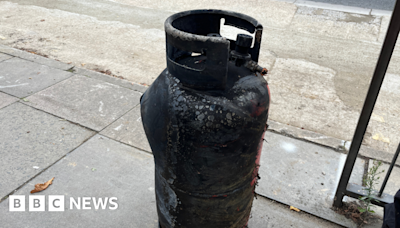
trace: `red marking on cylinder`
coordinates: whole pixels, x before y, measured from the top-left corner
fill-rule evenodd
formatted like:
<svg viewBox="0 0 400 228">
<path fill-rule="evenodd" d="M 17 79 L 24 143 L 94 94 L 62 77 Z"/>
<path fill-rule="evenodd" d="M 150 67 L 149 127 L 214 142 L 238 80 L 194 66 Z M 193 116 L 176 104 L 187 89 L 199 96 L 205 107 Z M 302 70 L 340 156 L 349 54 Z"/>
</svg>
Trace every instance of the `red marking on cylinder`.
<svg viewBox="0 0 400 228">
<path fill-rule="evenodd" d="M 218 197 L 217 196 L 217 195 L 213 195 L 212 198 Z"/>
<path fill-rule="evenodd" d="M 248 219 L 246 223 L 243 227 L 243 228 L 247 228 L 248 226 Z"/>
<path fill-rule="evenodd" d="M 237 209 L 238 212 L 240 210 L 238 206 Z"/>
<path fill-rule="evenodd" d="M 247 228 L 248 226 L 249 219 L 250 217 L 250 213 L 247 218 L 247 222 L 246 223 L 243 227 L 243 228 Z"/>
<path fill-rule="evenodd" d="M 251 186 L 254 186 L 257 181 L 258 172 L 260 164 L 261 155 L 262 149 L 264 139 L 265 131 L 262 135 L 262 136 L 258 145 L 256 158 L 255 163 L 255 167 L 253 171 L 252 177 L 253 179 L 251 183 Z"/>
<path fill-rule="evenodd" d="M 256 101 L 251 100 L 252 106 L 252 111 L 251 115 L 252 117 L 256 117 L 262 114 L 262 113 L 265 109 L 264 104 L 265 106 L 265 102 L 261 103 L 260 103 Z"/>
<path fill-rule="evenodd" d="M 269 102 L 271 102 L 271 98 L 270 89 L 268 84 L 267 82 L 267 87 L 269 99 Z M 269 112 L 269 107 L 268 109 L 268 114 Z"/>
</svg>

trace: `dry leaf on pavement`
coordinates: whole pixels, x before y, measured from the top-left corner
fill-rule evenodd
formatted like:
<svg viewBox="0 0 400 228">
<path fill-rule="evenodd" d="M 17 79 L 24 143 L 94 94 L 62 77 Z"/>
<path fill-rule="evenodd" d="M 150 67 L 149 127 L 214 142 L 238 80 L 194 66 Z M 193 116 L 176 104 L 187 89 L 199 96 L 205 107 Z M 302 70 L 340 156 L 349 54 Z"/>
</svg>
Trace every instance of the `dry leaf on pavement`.
<svg viewBox="0 0 400 228">
<path fill-rule="evenodd" d="M 292 206 L 290 206 L 290 210 L 293 210 L 299 212 L 301 211 L 297 208 Z"/>
<path fill-rule="evenodd" d="M 54 181 L 54 176 L 53 178 L 43 184 L 39 184 L 41 183 L 35 185 L 35 189 L 30 192 L 30 193 L 34 193 L 39 192 L 44 190 L 51 184 L 52 184 L 53 179 Z"/>
</svg>

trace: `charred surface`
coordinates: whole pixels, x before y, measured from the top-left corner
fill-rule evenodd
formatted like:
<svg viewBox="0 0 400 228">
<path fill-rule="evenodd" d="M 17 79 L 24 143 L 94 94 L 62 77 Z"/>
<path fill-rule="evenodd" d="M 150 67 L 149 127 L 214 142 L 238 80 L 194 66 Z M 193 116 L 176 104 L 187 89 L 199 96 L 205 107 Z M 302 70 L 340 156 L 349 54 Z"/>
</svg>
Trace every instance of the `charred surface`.
<svg viewBox="0 0 400 228">
<path fill-rule="evenodd" d="M 161 227 L 186 227 L 190 228 L 205 227 L 234 227 L 241 228 L 246 226 L 249 217 L 258 175 L 258 169 L 261 149 L 269 108 L 269 92 L 267 83 L 261 74 L 237 63 L 237 58 L 229 58 L 224 66 L 226 70 L 225 74 L 218 77 L 225 78 L 221 86 L 200 89 L 187 81 L 195 83 L 197 78 L 181 81 L 182 77 L 188 77 L 192 76 L 182 74 L 178 78 L 174 73 L 181 69 L 176 67 L 172 73 L 169 65 L 149 88 L 143 96 L 141 102 L 141 110 L 143 125 L 155 158 L 155 180 L 158 215 Z M 207 63 L 210 59 L 210 53 L 197 56 L 183 55 L 174 60 L 178 66 L 184 66 L 186 73 L 188 69 L 199 71 L 207 68 Z M 210 28 L 214 33 L 220 27 Z M 213 15 L 210 20 L 220 17 Z M 203 34 L 210 31 L 204 29 Z M 184 24 L 183 20 L 178 23 Z"/>
</svg>

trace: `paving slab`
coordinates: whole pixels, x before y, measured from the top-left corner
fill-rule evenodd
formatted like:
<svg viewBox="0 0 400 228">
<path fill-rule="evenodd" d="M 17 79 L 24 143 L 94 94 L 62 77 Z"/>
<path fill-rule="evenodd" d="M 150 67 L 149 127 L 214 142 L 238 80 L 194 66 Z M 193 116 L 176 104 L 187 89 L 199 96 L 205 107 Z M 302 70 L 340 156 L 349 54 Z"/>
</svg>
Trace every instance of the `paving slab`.
<svg viewBox="0 0 400 228">
<path fill-rule="evenodd" d="M 0 62 L 11 58 L 14 56 L 12 56 L 1 53 L 0 54 Z"/>
<path fill-rule="evenodd" d="M 269 119 L 268 122 L 268 130 L 274 132 L 287 136 L 289 136 L 295 138 L 300 139 L 314 143 L 332 148 L 338 150 L 345 150 L 344 146 L 346 142 L 346 141 L 332 137 L 321 134 L 316 132 L 310 131 L 296 127 L 291 126 L 287 124 L 280 123 Z"/>
<path fill-rule="evenodd" d="M 8 212 L 8 200 L 3 201 L 0 205 L 0 218 L 3 227 L 26 227 L 28 223 L 33 226 L 50 227 L 118 227 L 157 228 L 157 218 L 154 185 L 154 164 L 152 155 L 115 141 L 104 136 L 96 135 L 78 148 L 17 191 L 14 195 L 24 195 L 28 198 L 29 193 L 37 183 L 42 183 L 54 177 L 52 185 L 45 191 L 34 195 L 46 195 L 46 201 L 49 195 L 65 195 L 64 212 L 49 212 L 46 204 L 46 212 L 37 213 L 28 211 L 24 212 Z M 84 210 L 70 209 L 70 197 L 77 201 L 79 197 L 86 197 L 105 198 L 116 197 L 118 206 L 116 210 L 111 210 L 108 204 L 105 210 L 100 208 L 96 211 L 92 201 L 90 205 L 91 210 Z"/>
<path fill-rule="evenodd" d="M 121 142 L 128 144 L 146 151 L 151 152 L 151 149 L 144 131 L 142 122 L 141 117 L 140 108 L 140 104 L 109 126 L 99 133 L 101 134 Z"/>
<path fill-rule="evenodd" d="M 90 128 L 95 130 L 100 131 L 138 104 L 141 93 L 106 82 L 90 78 L 85 76 L 75 75 L 67 80 L 26 98 L 29 102 L 25 103 L 34 107 L 45 111 Z"/>
<path fill-rule="evenodd" d="M 342 5 L 325 3 L 321 2 L 312 1 L 302 0 L 298 0 L 294 3 L 299 6 L 304 6 L 316 8 L 333 10 L 337 11 L 353 13 L 366 15 L 370 14 L 371 10 L 371 9 L 364 8 L 351 6 Z"/>
<path fill-rule="evenodd" d="M 92 78 L 108 82 L 119 86 L 124 87 L 143 93 L 147 90 L 148 87 L 139 84 L 115 77 L 97 72 L 90 70 L 82 68 L 78 68 L 74 67 L 73 70 L 74 73 L 78 74 Z"/>
<path fill-rule="evenodd" d="M 268 131 L 274 132 L 279 134 L 308 142 L 311 142 L 316 144 L 334 149 L 334 150 L 346 153 L 348 152 L 350 148 L 351 142 L 324 135 L 319 133 L 310 131 L 296 127 L 291 126 L 287 124 L 280 123 L 269 119 L 268 122 Z M 365 145 L 369 140 L 368 138 L 364 138 L 364 141 L 360 148 L 359 155 L 364 157 L 369 158 L 380 160 L 386 162 L 391 162 L 393 157 L 393 151 L 389 152 L 377 150 Z M 371 120 L 370 126 L 374 124 L 374 113 Z M 400 166 L 400 160 L 396 160 L 396 164 Z M 387 122 L 392 123 L 392 120 Z"/>
<path fill-rule="evenodd" d="M 0 52 L 6 53 L 7 54 L 34 62 L 54 68 L 55 68 L 63 70 L 67 70 L 74 67 L 66 63 L 61 62 L 51 59 L 35 54 L 25 51 L 13 48 L 3 45 L 0 44 Z"/>
<path fill-rule="evenodd" d="M 0 90 L 11 95 L 21 98 L 25 97 L 44 89 L 50 86 L 68 78 L 72 76 L 72 73 L 49 67 L 50 66 L 43 65 L 22 59 L 18 58 L 14 58 L 1 62 L 0 63 Z"/>
<path fill-rule="evenodd" d="M 355 14 L 338 11 L 300 6 L 293 18 L 290 28 L 296 31 L 334 37 L 343 39 L 358 40 L 362 40 L 374 42 L 378 39 L 381 20 L 380 16 L 365 15 Z"/>
<path fill-rule="evenodd" d="M 272 94 L 270 113 L 271 120 L 316 132 L 328 132 L 331 134 L 324 134 L 332 137 L 346 140 L 351 139 L 359 116 L 359 113 L 349 108 L 337 94 L 335 88 L 336 71 L 332 69 L 301 59 L 277 58 L 274 67 L 267 76 L 267 80 Z M 341 124 L 337 123 L 339 119 Z"/>
<path fill-rule="evenodd" d="M 56 226 L 69 227 L 135 227 L 140 228 L 145 227 L 158 228 L 154 186 L 154 163 L 152 155 L 100 135 L 96 135 L 72 152 L 18 190 L 14 195 L 25 195 L 27 206 L 30 193 L 36 183 L 44 182 L 54 177 L 53 183 L 44 191 L 34 195 L 44 195 L 47 201 L 50 195 L 63 195 L 65 199 L 64 212 L 49 212 L 49 206 L 45 205 L 45 212 L 37 213 L 28 211 L 28 205 L 25 212 L 9 212 L 9 199 L 0 202 L 0 218 L 2 222 L 2 227 L 16 227 L 37 226 L 52 227 Z M 259 196 L 253 203 L 252 214 L 248 227 L 289 227 L 294 225 L 298 227 L 340 227 L 334 224 L 307 214 L 290 211 L 288 207 Z M 76 202 L 79 197 L 93 197 L 97 198 L 116 197 L 118 205 L 117 210 L 110 210 L 107 206 L 104 210 L 100 208 L 95 211 L 92 201 L 89 210 L 70 209 L 71 196 Z"/>
<path fill-rule="evenodd" d="M 383 151 L 380 151 L 364 145 L 362 145 L 359 152 L 359 155 L 369 158 L 378 160 L 390 163 L 392 160 L 394 154 L 392 153 L 387 152 Z M 396 165 L 400 166 L 400 160 L 396 160 Z M 350 144 L 349 141 L 348 144 Z"/>
<path fill-rule="evenodd" d="M 4 93 L 0 92 L 0 109 L 6 106 L 19 100 L 18 98 L 8 95 Z"/>
<path fill-rule="evenodd" d="M 94 134 L 92 131 L 86 129 L 70 123 L 67 121 L 62 121 L 56 117 L 33 108 L 17 102 L 6 107 L 0 110 L 0 174 L 0 199 L 4 197 L 42 171 L 79 145 Z"/>
<path fill-rule="evenodd" d="M 346 157 L 346 155 L 334 151 L 334 150 L 319 146 L 295 139 L 290 138 L 274 133 L 266 132 L 265 137 L 266 141 L 263 146 L 259 173 L 261 178 L 255 192 L 259 194 L 267 197 L 298 208 L 318 216 L 348 227 L 357 227 L 354 223 L 343 216 L 335 213 L 331 208 L 333 199 Z M 361 184 L 365 162 L 364 160 L 358 159 L 354 168 L 352 176 L 350 180 L 351 183 Z"/>
<path fill-rule="evenodd" d="M 296 212 L 289 209 L 289 206 L 268 199 L 261 196 L 258 196 L 255 200 L 254 198 L 250 219 L 248 224 L 249 228 L 262 228 L 285 227 L 308 228 L 314 228 L 318 227 L 325 228 L 330 228 L 343 227 L 341 226 L 317 217 L 311 215 L 304 212 Z"/>
</svg>

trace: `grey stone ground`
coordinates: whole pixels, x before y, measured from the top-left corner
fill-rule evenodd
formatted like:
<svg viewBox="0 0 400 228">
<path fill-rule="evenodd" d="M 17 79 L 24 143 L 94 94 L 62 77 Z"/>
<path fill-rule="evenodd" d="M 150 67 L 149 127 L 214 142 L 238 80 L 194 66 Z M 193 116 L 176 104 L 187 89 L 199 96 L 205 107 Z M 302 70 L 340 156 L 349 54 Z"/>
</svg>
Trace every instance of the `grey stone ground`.
<svg viewBox="0 0 400 228">
<path fill-rule="evenodd" d="M 81 125 L 99 131 L 104 128 L 138 104 L 140 93 L 106 82 L 100 81 L 86 76 L 76 75 L 67 80 L 37 93 L 26 98 L 29 102 L 26 104 L 45 111 L 80 124 Z"/>
<path fill-rule="evenodd" d="M 346 156 L 326 148 L 273 133 L 267 132 L 265 136 L 266 142 L 264 143 L 262 153 L 260 165 L 261 165 L 260 174 L 261 178 L 257 189 L 257 193 L 282 202 L 291 202 L 292 205 L 308 212 L 330 220 L 335 221 L 346 226 L 351 226 L 351 223 L 337 214 L 332 212 L 330 208 L 333 202 L 335 191 Z M 361 185 L 364 171 L 365 160 L 358 159 L 354 168 L 350 182 Z M 312 182 L 305 180 L 313 180 Z"/>
<path fill-rule="evenodd" d="M 18 101 L 18 98 L 8 95 L 4 93 L 0 92 L 0 108 L 2 108 L 16 101 Z"/>
<path fill-rule="evenodd" d="M 14 58 L 7 60 L 0 63 L 0 67 L 2 70 L 2 75 L 0 79 L 2 84 L 0 87 L 0 91 L 5 92 L 16 97 L 21 98 L 26 97 L 31 94 L 35 93 L 55 83 L 59 82 L 72 76 L 71 72 L 67 72 L 52 68 L 45 65 L 39 65 L 29 61 L 17 58 Z M 15 68 L 16 63 L 20 68 Z"/>
<path fill-rule="evenodd" d="M 10 94 L 0 93 L 0 154 L 2 158 L 0 162 L 1 171 L 0 192 L 0 218 L 3 227 L 37 227 L 42 226 L 85 227 L 157 227 L 153 171 L 154 167 L 150 149 L 146 141 L 140 119 L 139 98 L 141 93 L 134 89 L 141 86 L 135 85 L 131 88 L 120 86 L 121 82 L 110 76 L 94 74 L 96 78 L 81 75 L 71 74 L 63 81 L 57 82 L 51 79 L 68 71 L 54 70 L 52 76 L 43 78 L 49 86 L 25 98 L 20 99 Z M 272 132 L 267 132 L 262 155 L 260 173 L 261 179 L 256 191 L 259 195 L 253 206 L 249 227 L 341 227 L 357 227 L 352 221 L 334 212 L 331 208 L 333 196 L 345 158 L 342 152 L 302 140 L 292 138 L 305 133 L 292 129 L 293 137 L 286 136 Z M 63 195 L 65 199 L 65 212 L 9 212 L 8 195 L 25 195 L 28 203 L 29 193 L 37 183 L 42 183 L 55 176 L 53 184 L 45 191 L 35 195 Z M 118 210 L 103 209 L 81 210 L 70 210 L 70 197 L 118 197 Z M 360 184 L 368 158 L 358 159 L 351 181 Z M 7 69 L 19 69 L 27 64 L 18 57 L 14 57 L 5 61 L 12 63 Z M 33 73 L 39 68 L 49 67 L 51 71 L 56 68 L 42 65 L 41 59 L 30 63 Z M 393 186 L 388 189 L 396 188 L 399 169 L 395 167 Z M 12 77 L 19 78 L 31 73 L 26 69 Z M 289 206 L 298 207 L 302 212 L 290 211 Z M 17 90 L 21 92 L 29 91 L 29 88 L 23 87 Z M 279 123 L 271 122 L 277 132 Z M 380 227 L 379 221 L 368 227 Z M 5 71 L 0 68 L 0 76 Z"/>
<path fill-rule="evenodd" d="M 60 118 L 32 108 L 18 102 L 16 102 L 0 110 L 1 140 L 1 154 L 0 169 L 2 174 L 0 177 L 0 193 L 3 197 L 11 192 L 52 164 L 93 135 L 92 131 L 77 126 L 66 121 L 60 121 Z M 33 166 L 39 167 L 34 170 Z"/>
<path fill-rule="evenodd" d="M 385 10 L 392 10 L 396 1 L 394 0 L 315 0 L 313 1 L 317 2 L 342 5 L 358 7 L 365 8 L 369 8 Z"/>
<path fill-rule="evenodd" d="M 351 140 L 359 114 L 387 28 L 391 12 L 371 9 L 333 5 L 308 1 L 283 1 L 259 0 L 243 1 L 237 0 L 229 2 L 210 0 L 205 1 L 189 0 L 161 1 L 147 0 L 40 0 L 10 0 L 0 2 L 0 44 L 23 49 L 44 55 L 60 61 L 56 68 L 80 67 L 100 71 L 109 70 L 112 74 L 123 77 L 131 82 L 150 84 L 165 67 L 165 39 L 162 22 L 170 15 L 179 11 L 211 7 L 241 12 L 257 18 L 264 26 L 260 63 L 269 69 L 270 73 L 267 77 L 272 93 L 272 99 L 270 119 L 279 122 L 347 141 Z M 396 48 L 364 141 L 365 145 L 381 151 L 393 154 L 398 144 L 400 121 L 399 115 L 400 59 L 400 53 Z M 238 31 L 223 25 L 222 34 L 233 38 Z M 2 48 L 5 53 L 16 52 Z M 37 59 L 46 62 L 46 58 L 41 57 Z"/>
<path fill-rule="evenodd" d="M 154 189 L 146 183 L 153 183 L 151 169 L 145 161 L 152 158 L 140 122 L 138 98 L 147 88 L 136 83 L 150 84 L 165 66 L 163 21 L 172 13 L 188 9 L 213 7 L 241 12 L 256 17 L 265 27 L 260 63 L 271 70 L 267 77 L 272 93 L 270 128 L 263 150 L 260 185 L 256 192 L 261 195 L 254 205 L 250 227 L 337 227 L 326 219 L 345 226 L 354 227 L 352 221 L 336 214 L 330 208 L 333 194 L 355 126 L 370 78 L 390 19 L 389 12 L 367 9 L 318 4 L 307 1 L 285 2 L 267 1 L 233 1 L 228 4 L 212 1 L 169 1 L 126 0 L 108 1 L 104 0 L 64 1 L 9 0 L 0 2 L 0 143 L 1 166 L 0 201 L 0 219 L 11 227 L 26 226 L 37 227 L 36 223 L 27 223 L 30 219 L 40 224 L 71 225 L 69 221 L 81 221 L 81 226 L 88 226 L 97 221 L 98 227 L 114 224 L 122 226 L 155 227 Z M 363 157 L 358 160 L 352 180 L 359 184 L 364 170 L 375 158 L 389 163 L 397 145 L 399 136 L 400 52 L 396 48 L 360 153 Z M 48 180 L 54 176 L 56 180 L 44 194 L 56 194 L 78 196 L 90 195 L 106 197 L 109 192 L 126 201 L 117 211 L 68 211 L 57 214 L 45 212 L 47 216 L 38 216 L 34 213 L 9 213 L 6 196 L 11 193 L 28 195 L 34 184 Z M 392 195 L 400 183 L 400 168 L 396 165 L 386 191 Z M 125 177 L 130 178 L 144 184 L 139 186 L 118 182 Z M 114 75 L 123 76 L 126 80 L 98 73 L 90 70 L 103 71 L 110 70 Z M 223 28 L 223 35 L 234 37 L 235 29 Z M 288 211 L 289 204 L 309 213 Z M 124 197 L 136 193 L 142 197 L 128 199 Z M 281 201 L 275 204 L 262 196 Z M 128 164 L 136 164 L 130 169 L 124 169 Z M 9 47 L 24 48 L 27 52 Z M 99 179 L 98 172 L 106 177 Z M 369 227 L 380 227 L 379 223 Z"/>
</svg>

